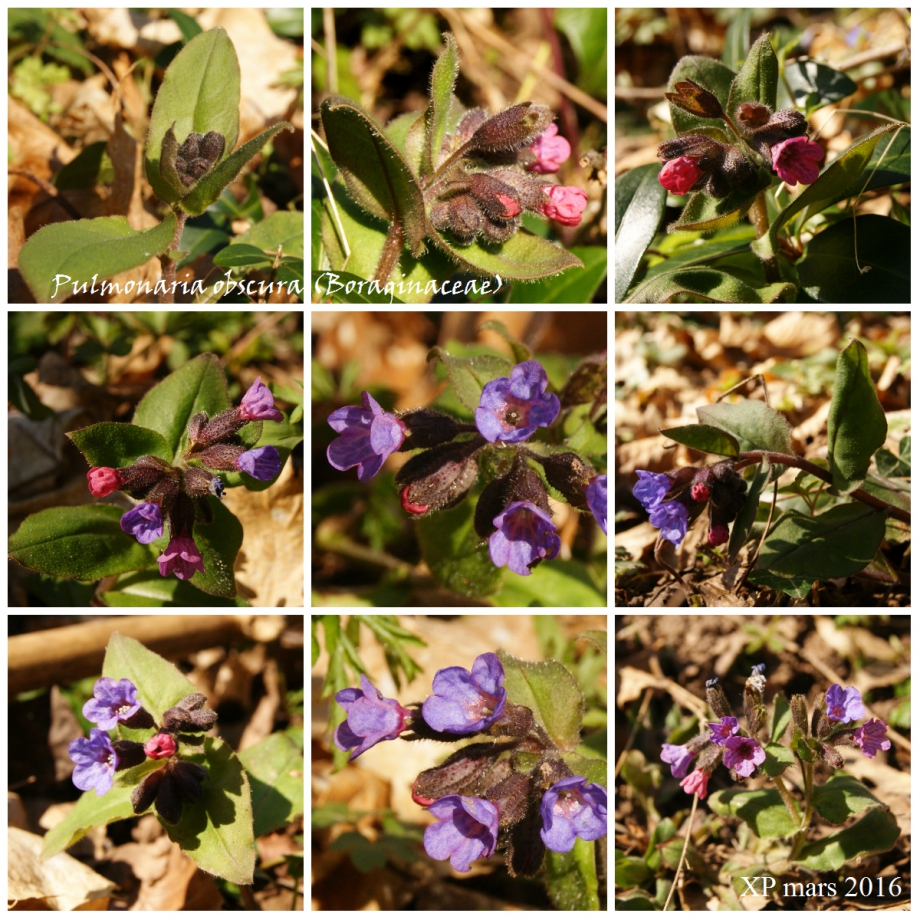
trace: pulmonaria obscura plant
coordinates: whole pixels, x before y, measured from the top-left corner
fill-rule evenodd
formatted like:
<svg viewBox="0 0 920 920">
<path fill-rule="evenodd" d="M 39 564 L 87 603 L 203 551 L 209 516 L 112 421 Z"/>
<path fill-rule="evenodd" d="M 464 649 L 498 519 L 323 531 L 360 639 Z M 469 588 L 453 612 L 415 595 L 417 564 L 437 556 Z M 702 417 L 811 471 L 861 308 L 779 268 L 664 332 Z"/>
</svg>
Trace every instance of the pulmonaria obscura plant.
<svg viewBox="0 0 920 920">
<path fill-rule="evenodd" d="M 686 794 L 706 798 L 714 813 L 743 820 L 760 841 L 789 840 L 788 845 L 772 846 L 768 873 L 775 877 L 797 867 L 819 871 L 835 871 L 848 862 L 891 849 L 901 833 L 892 811 L 861 782 L 846 772 L 841 749 L 852 748 L 871 759 L 891 748 L 885 720 L 867 717 L 859 689 L 832 684 L 816 695 L 809 715 L 807 697 L 797 693 L 788 700 L 780 691 L 774 695 L 772 715 L 764 704 L 765 664 L 754 667 L 743 688 L 744 728 L 734 713 L 717 677 L 706 681 L 706 699 L 714 718 L 689 740 L 661 745 L 661 757 Z M 735 785 L 761 776 L 764 781 L 756 789 L 730 788 L 711 794 L 707 784 L 721 765 Z M 828 824 L 838 826 L 868 809 L 867 813 L 852 826 L 809 840 L 810 834 L 818 816 Z M 797 764 L 801 788 L 795 790 L 786 770 Z"/>
<path fill-rule="evenodd" d="M 448 861 L 456 872 L 470 872 L 472 862 L 503 852 L 510 874 L 534 877 L 545 867 L 549 891 L 560 906 L 598 909 L 596 866 L 603 872 L 607 823 L 606 761 L 575 752 L 581 740 L 582 695 L 574 676 L 556 660 L 532 664 L 502 652 L 480 654 L 469 669 L 455 665 L 439 670 L 432 681 L 432 692 L 425 700 L 404 706 L 383 696 L 363 674 L 360 688 L 345 688 L 334 697 L 348 715 L 335 729 L 334 742 L 340 750 L 351 750 L 351 761 L 379 743 L 396 740 L 472 741 L 437 765 L 420 773 L 412 785 L 412 799 L 437 819 L 424 830 L 424 850 L 432 859 Z M 571 892 L 559 881 L 569 873 Z"/>
<path fill-rule="evenodd" d="M 272 393 L 258 376 L 237 405 L 230 408 L 226 381 L 216 355 L 202 355 L 180 368 L 148 392 L 138 406 L 132 424 L 102 423 L 68 433 L 91 467 L 87 473 L 88 492 L 98 500 L 120 490 L 137 503 L 127 512 L 108 504 L 49 509 L 27 518 L 10 542 L 10 555 L 23 565 L 48 574 L 90 580 L 151 569 L 160 577 L 187 580 L 207 595 L 236 597 L 233 565 L 242 542 L 242 528 L 236 517 L 223 505 L 225 490 L 243 486 L 250 490 L 263 490 L 279 476 L 285 459 L 302 436 L 274 405 Z"/>
<path fill-rule="evenodd" d="M 550 495 L 596 521 L 606 535 L 607 519 L 606 473 L 596 470 L 606 454 L 606 353 L 588 357 L 574 370 L 559 395 L 549 390 L 547 371 L 520 342 L 512 342 L 518 364 L 493 356 L 458 358 L 437 347 L 428 356 L 443 363 L 449 380 L 462 404 L 473 414 L 473 423 L 460 421 L 442 412 L 424 408 L 387 413 L 367 391 L 362 393 L 362 405 L 339 408 L 329 415 L 328 423 L 338 434 L 326 450 L 329 463 L 339 471 L 357 467 L 358 479 L 365 483 L 378 473 L 387 457 L 398 451 L 417 451 L 399 470 L 395 478 L 402 510 L 420 522 L 462 504 L 478 484 L 478 499 L 456 516 L 435 524 L 435 541 L 423 540 L 423 553 L 432 558 L 432 567 L 448 586 L 469 595 L 491 593 L 497 589 L 499 572 L 482 567 L 486 555 L 493 565 L 527 578 L 542 561 L 557 558 L 562 545 L 549 501 Z M 448 553 L 433 543 L 442 541 L 454 544 Z"/>
<path fill-rule="evenodd" d="M 217 723 L 217 713 L 206 708 L 206 699 L 175 667 L 134 640 L 114 633 L 107 648 L 103 671 L 83 709 L 84 718 L 95 724 L 88 736 L 71 741 L 68 752 L 74 762 L 73 783 L 85 793 L 70 813 L 45 836 L 41 857 L 46 860 L 76 842 L 92 828 L 146 813 L 153 807 L 167 833 L 201 869 L 239 885 L 252 884 L 255 854 L 249 781 L 235 753 L 219 738 L 205 736 Z"/>
<path fill-rule="evenodd" d="M 418 299 L 401 280 L 440 283 L 455 272 L 464 271 L 485 279 L 532 280 L 552 276 L 568 268 L 584 266 L 580 260 L 552 243 L 521 228 L 525 212 L 571 227 L 579 225 L 587 204 L 587 195 L 580 187 L 559 185 L 549 178 L 572 153 L 568 141 L 558 135 L 550 108 L 527 101 L 514 104 L 493 115 L 479 108 L 465 112 L 453 93 L 460 63 L 454 36 L 445 32 L 445 49 L 434 66 L 427 112 L 402 114 L 383 129 L 355 102 L 338 94 L 322 102 L 321 115 L 329 153 L 351 198 L 370 219 L 365 227 L 346 213 L 355 210 L 335 185 L 323 218 L 323 242 L 332 268 L 372 276 L 373 290 L 397 292 L 401 298 Z M 353 238 L 350 257 L 341 230 Z M 388 231 L 375 229 L 385 220 Z"/>
<path fill-rule="evenodd" d="M 893 216 L 861 215 L 845 221 L 814 220 L 813 216 L 847 198 L 858 199 L 867 189 L 909 181 L 909 156 L 884 179 L 877 171 L 884 160 L 886 171 L 909 146 L 909 126 L 894 119 L 831 155 L 809 135 L 813 126 L 819 129 L 835 110 L 828 108 L 820 121 L 806 118 L 859 90 L 847 75 L 815 61 L 777 59 L 775 36 L 764 34 L 752 44 L 738 73 L 721 61 L 698 55 L 683 56 L 672 71 L 666 94 L 675 136 L 657 148 L 658 163 L 627 171 L 617 178 L 618 209 L 616 301 L 631 303 L 671 302 L 674 297 L 693 302 L 762 303 L 814 300 L 824 302 L 907 302 L 910 276 L 902 271 L 909 262 L 909 228 Z M 776 103 L 780 86 L 804 111 Z M 664 221 L 667 205 L 684 207 L 678 220 Z M 876 234 L 885 235 L 885 253 L 874 241 Z M 690 197 L 685 202 L 667 201 L 667 194 Z M 838 261 L 832 272 L 827 265 L 831 251 Z M 733 226 L 747 215 L 750 227 Z"/>
</svg>

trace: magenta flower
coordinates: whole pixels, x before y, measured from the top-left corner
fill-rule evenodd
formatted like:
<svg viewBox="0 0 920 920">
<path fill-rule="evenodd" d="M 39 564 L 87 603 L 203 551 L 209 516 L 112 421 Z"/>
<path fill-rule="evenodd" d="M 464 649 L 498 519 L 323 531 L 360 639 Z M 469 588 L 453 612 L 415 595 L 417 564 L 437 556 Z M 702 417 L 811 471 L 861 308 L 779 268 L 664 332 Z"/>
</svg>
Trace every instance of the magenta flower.
<svg viewBox="0 0 920 920">
<path fill-rule="evenodd" d="M 678 546 L 687 532 L 688 522 L 688 511 L 685 505 L 678 501 L 670 501 L 659 504 L 651 511 L 650 522 L 653 526 L 661 530 L 661 536 Z"/>
<path fill-rule="evenodd" d="M 820 164 L 824 157 L 824 150 L 819 144 L 809 141 L 806 136 L 797 136 L 771 146 L 773 168 L 782 180 L 792 186 L 800 183 L 807 185 L 815 182 L 819 176 Z"/>
<path fill-rule="evenodd" d="M 726 767 L 733 770 L 741 776 L 748 777 L 754 773 L 756 767 L 765 761 L 766 755 L 757 739 L 741 736 L 729 737 L 724 743 L 726 749 L 723 760 Z"/>
<path fill-rule="evenodd" d="M 658 176 L 659 183 L 667 190 L 678 195 L 686 195 L 703 174 L 693 157 L 680 156 L 665 163 Z"/>
<path fill-rule="evenodd" d="M 475 859 L 491 857 L 496 848 L 499 825 L 499 810 L 493 803 L 484 799 L 455 795 L 449 795 L 438 800 L 428 807 L 430 812 L 439 822 L 428 826 L 424 833 L 424 849 L 430 857 L 437 860 L 449 859 L 452 867 L 459 872 L 470 872 L 470 863 Z"/>
<path fill-rule="evenodd" d="M 511 371 L 510 377 L 501 377 L 486 383 L 481 394 L 479 407 L 475 411 L 475 423 L 480 433 L 490 442 L 504 441 L 511 444 L 527 440 L 539 427 L 546 427 L 552 424 L 560 410 L 560 402 L 555 394 L 547 393 L 548 379 L 545 369 L 537 361 L 531 360 L 516 365 Z"/>
<path fill-rule="evenodd" d="M 119 759 L 106 732 L 96 727 L 90 730 L 90 738 L 77 738 L 68 745 L 69 756 L 77 765 L 73 772 L 72 778 L 75 786 L 84 791 L 94 790 L 98 796 L 103 796 L 110 790 L 113 784 L 114 775 Z"/>
<path fill-rule="evenodd" d="M 571 155 L 571 148 L 569 142 L 563 137 L 558 135 L 558 127 L 555 123 L 550 125 L 529 148 L 538 160 L 529 166 L 530 171 L 542 174 L 546 174 L 556 172 L 564 161 Z"/>
<path fill-rule="evenodd" d="M 880 719 L 873 718 L 854 731 L 854 740 L 859 746 L 863 754 L 873 759 L 879 750 L 888 751 L 891 746 L 891 741 L 884 737 L 889 727 L 887 723 Z"/>
<path fill-rule="evenodd" d="M 89 490 L 94 497 L 104 497 L 121 488 L 122 482 L 121 474 L 115 469 L 104 467 L 92 467 L 87 474 Z"/>
<path fill-rule="evenodd" d="M 346 710 L 347 718 L 336 729 L 334 739 L 336 746 L 343 751 L 355 748 L 349 757 L 349 762 L 380 742 L 397 738 L 404 729 L 412 713 L 393 699 L 384 698 L 363 673 L 360 677 L 361 689 L 347 688 L 336 693 L 335 700 Z"/>
<path fill-rule="evenodd" d="M 254 478 L 263 481 L 268 481 L 275 478 L 280 473 L 282 466 L 279 453 L 274 446 L 264 446 L 246 451 L 238 456 L 234 461 L 236 467 Z"/>
<path fill-rule="evenodd" d="M 470 671 L 458 666 L 438 670 L 432 682 L 433 694 L 424 701 L 421 711 L 425 722 L 436 731 L 463 734 L 482 731 L 502 717 L 506 701 L 506 692 L 503 687 L 505 676 L 500 659 L 493 653 L 484 653 L 476 658 Z"/>
<path fill-rule="evenodd" d="M 543 794 L 541 805 L 541 815 L 543 822 L 540 835 L 546 847 L 555 852 L 565 853 L 572 850 L 577 836 L 589 842 L 598 839 L 607 833 L 607 793 L 603 786 L 588 782 L 584 776 L 572 776 L 559 781 Z"/>
<path fill-rule="evenodd" d="M 170 757 L 176 753 L 177 747 L 175 739 L 171 735 L 163 733 L 156 735 L 148 740 L 144 745 L 144 751 L 149 758 L 160 759 Z"/>
<path fill-rule="evenodd" d="M 860 719 L 866 715 L 859 690 L 851 685 L 844 690 L 840 685 L 834 684 L 828 690 L 826 696 L 827 714 L 829 721 L 842 722 L 848 722 Z"/>
<path fill-rule="evenodd" d="M 179 537 L 172 537 L 165 551 L 157 558 L 161 576 L 165 577 L 173 573 L 181 580 L 191 579 L 196 571 L 205 572 L 202 557 L 194 541 L 186 531 Z"/>
<path fill-rule="evenodd" d="M 607 477 L 605 473 L 593 478 L 586 488 L 585 493 L 588 506 L 602 530 L 607 535 Z"/>
<path fill-rule="evenodd" d="M 681 778 L 687 775 L 687 771 L 695 756 L 686 746 L 666 743 L 662 745 L 661 758 L 663 762 L 670 764 L 672 777 Z"/>
<path fill-rule="evenodd" d="M 385 459 L 392 453 L 399 450 L 406 436 L 405 425 L 393 415 L 385 412 L 369 393 L 364 391 L 362 395 L 362 407 L 348 406 L 335 410 L 328 418 L 329 425 L 341 435 L 327 447 L 327 458 L 332 466 L 343 471 L 357 465 L 359 481 L 366 482 L 380 470 Z"/>
<path fill-rule="evenodd" d="M 148 544 L 160 538 L 163 533 L 163 520 L 161 510 L 158 504 L 150 502 L 143 502 L 122 516 L 120 523 L 121 529 L 126 533 L 133 536 L 142 544 Z"/>
<path fill-rule="evenodd" d="M 587 204 L 587 195 L 582 189 L 572 186 L 544 186 L 543 190 L 549 198 L 549 202 L 542 206 L 542 211 L 547 217 L 567 226 L 576 226 L 580 223 L 583 212 Z"/>
<path fill-rule="evenodd" d="M 738 720 L 734 717 L 722 717 L 719 723 L 707 723 L 712 732 L 709 740 L 714 744 L 719 746 L 724 745 L 729 738 L 738 733 Z"/>
<path fill-rule="evenodd" d="M 281 412 L 274 407 L 272 392 L 262 383 L 259 375 L 243 397 L 239 407 L 239 417 L 249 420 L 265 420 L 281 422 L 284 418 Z"/>
<path fill-rule="evenodd" d="M 518 575 L 527 576 L 531 574 L 530 566 L 537 560 L 556 558 L 561 548 L 561 539 L 556 533 L 549 514 L 530 501 L 516 501 L 509 504 L 492 522 L 497 529 L 489 538 L 489 550 L 491 559 L 496 567 L 507 566 Z"/>
<path fill-rule="evenodd" d="M 96 724 L 99 729 L 108 730 L 116 727 L 118 721 L 126 721 L 141 709 L 141 705 L 137 700 L 137 688 L 129 679 L 116 680 L 108 677 L 102 677 L 95 682 L 93 697 L 84 704 L 82 713 L 87 720 Z"/>
<path fill-rule="evenodd" d="M 680 785 L 687 794 L 699 794 L 700 799 L 705 799 L 707 792 L 707 785 L 710 774 L 696 768 L 691 774 L 681 781 Z"/>
</svg>

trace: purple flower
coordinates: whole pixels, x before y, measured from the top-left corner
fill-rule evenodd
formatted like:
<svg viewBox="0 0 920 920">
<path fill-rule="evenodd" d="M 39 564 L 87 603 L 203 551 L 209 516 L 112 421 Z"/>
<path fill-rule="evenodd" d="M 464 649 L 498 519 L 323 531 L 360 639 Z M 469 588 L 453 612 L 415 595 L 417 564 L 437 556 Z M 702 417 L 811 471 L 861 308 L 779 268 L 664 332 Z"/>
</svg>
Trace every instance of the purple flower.
<svg viewBox="0 0 920 920">
<path fill-rule="evenodd" d="M 94 684 L 94 697 L 84 704 L 82 712 L 85 718 L 97 725 L 99 729 L 108 730 L 114 728 L 119 721 L 126 721 L 142 708 L 137 699 L 137 688 L 129 679 L 116 680 L 112 678 L 102 677 Z"/>
<path fill-rule="evenodd" d="M 274 446 L 264 446 L 244 452 L 233 461 L 237 467 L 254 478 L 263 481 L 268 481 L 274 478 L 280 473 L 282 466 L 279 453 Z"/>
<path fill-rule="evenodd" d="M 548 849 L 562 853 L 571 851 L 577 836 L 590 842 L 607 834 L 607 792 L 601 785 L 587 782 L 584 776 L 572 776 L 559 781 L 544 793 L 541 804 L 542 828 L 539 834 Z"/>
<path fill-rule="evenodd" d="M 887 723 L 880 719 L 873 718 L 854 731 L 854 740 L 859 746 L 863 754 L 873 759 L 879 750 L 888 751 L 891 746 L 891 741 L 884 737 L 889 727 Z"/>
<path fill-rule="evenodd" d="M 671 481 L 666 475 L 642 470 L 636 470 L 639 480 L 633 488 L 632 493 L 640 502 L 646 511 L 650 512 L 660 504 L 665 495 L 672 487 Z"/>
<path fill-rule="evenodd" d="M 652 511 L 650 515 L 650 523 L 660 529 L 663 537 L 676 545 L 680 544 L 687 531 L 688 521 L 688 511 L 685 505 L 677 500 L 659 504 Z"/>
<path fill-rule="evenodd" d="M 460 734 L 481 731 L 496 722 L 503 715 L 507 692 L 503 689 L 504 671 L 498 656 L 493 653 L 484 653 L 476 658 L 470 671 L 458 666 L 438 670 L 432 682 L 433 695 L 428 697 L 423 704 L 422 711 L 425 722 L 436 731 L 456 733 Z"/>
<path fill-rule="evenodd" d="M 585 493 L 589 508 L 603 532 L 607 535 L 607 477 L 605 473 L 593 478 L 586 488 Z"/>
<path fill-rule="evenodd" d="M 725 744 L 730 737 L 737 734 L 738 730 L 738 720 L 734 717 L 722 717 L 720 722 L 716 723 L 707 723 L 712 731 L 710 740 L 713 744 L 721 746 Z"/>
<path fill-rule="evenodd" d="M 191 579 L 196 571 L 205 572 L 202 557 L 193 539 L 184 532 L 181 536 L 172 538 L 164 552 L 157 558 L 161 576 L 165 577 L 173 573 L 181 580 Z"/>
<path fill-rule="evenodd" d="M 708 780 L 711 774 L 705 772 L 697 768 L 687 777 L 681 781 L 680 785 L 687 794 L 699 794 L 700 799 L 706 799 Z"/>
<path fill-rule="evenodd" d="M 363 673 L 360 677 L 361 689 L 346 688 L 336 694 L 335 699 L 347 712 L 347 719 L 337 727 L 334 738 L 336 746 L 343 751 L 355 748 L 349 758 L 349 762 L 381 741 L 396 739 L 404 729 L 411 712 L 400 705 L 396 700 L 384 698 Z"/>
<path fill-rule="evenodd" d="M 328 418 L 329 425 L 341 435 L 327 447 L 327 458 L 332 466 L 343 471 L 357 465 L 359 481 L 366 482 L 379 471 L 385 459 L 400 448 L 406 436 L 404 424 L 393 415 L 384 411 L 368 392 L 364 391 L 362 395 L 362 407 L 348 406 L 335 410 Z"/>
<path fill-rule="evenodd" d="M 551 425 L 560 411 L 560 402 L 556 395 L 545 392 L 548 384 L 547 373 L 539 362 L 531 360 L 518 364 L 512 369 L 510 377 L 504 377 L 488 382 L 483 389 L 479 406 L 475 411 L 475 423 L 480 433 L 490 442 L 502 441 L 513 443 L 524 441 L 534 433 L 537 427 L 545 427 Z"/>
<path fill-rule="evenodd" d="M 68 747 L 69 755 L 77 765 L 73 772 L 72 778 L 75 786 L 84 791 L 94 789 L 98 797 L 104 795 L 112 788 L 115 769 L 119 759 L 106 732 L 97 727 L 90 730 L 90 739 L 78 738 L 71 742 Z"/>
<path fill-rule="evenodd" d="M 724 744 L 725 750 L 723 761 L 726 767 L 733 770 L 741 776 L 748 777 L 752 775 L 756 767 L 765 761 L 766 755 L 757 739 L 740 736 L 727 738 Z"/>
<path fill-rule="evenodd" d="M 554 559 L 561 548 L 561 542 L 549 515 L 532 502 L 517 501 L 510 503 L 492 522 L 498 529 L 489 537 L 489 549 L 492 562 L 498 567 L 508 566 L 514 573 L 528 577 L 532 571 L 527 567 L 537 559 Z"/>
<path fill-rule="evenodd" d="M 557 172 L 561 165 L 571 154 L 571 148 L 569 143 L 564 137 L 558 136 L 558 125 L 550 124 L 547 128 L 534 142 L 529 148 L 536 158 L 536 162 L 527 167 L 532 171 L 541 174 Z"/>
<path fill-rule="evenodd" d="M 671 772 L 673 777 L 680 778 L 685 776 L 690 765 L 695 756 L 684 745 L 676 745 L 665 743 L 662 747 L 661 757 L 662 761 L 671 765 Z"/>
<path fill-rule="evenodd" d="M 140 504 L 122 516 L 120 524 L 121 528 L 124 532 L 133 536 L 142 544 L 148 544 L 160 538 L 163 532 L 163 522 L 161 510 L 158 504 L 150 502 Z"/>
<path fill-rule="evenodd" d="M 424 833 L 424 849 L 430 857 L 437 860 L 449 859 L 452 867 L 459 872 L 469 872 L 471 860 L 490 857 L 495 851 L 499 826 L 499 809 L 491 802 L 483 799 L 457 795 L 450 795 L 440 799 L 429 806 L 429 810 L 439 822 L 428 826 Z"/>
<path fill-rule="evenodd" d="M 846 722 L 858 720 L 865 716 L 865 710 L 861 699 L 861 695 L 857 688 L 850 686 L 844 690 L 840 685 L 834 684 L 828 690 L 826 696 L 827 715 L 829 720 L 837 722 Z"/>
<path fill-rule="evenodd" d="M 773 168 L 782 180 L 792 186 L 801 183 L 805 185 L 815 182 L 819 175 L 819 165 L 824 156 L 824 150 L 819 144 L 809 141 L 806 136 L 796 136 L 771 146 Z"/>
<path fill-rule="evenodd" d="M 239 417 L 250 420 L 268 420 L 278 422 L 284 421 L 282 413 L 274 407 L 273 397 L 268 387 L 261 383 L 261 377 L 259 376 L 243 397 L 239 407 Z"/>
</svg>

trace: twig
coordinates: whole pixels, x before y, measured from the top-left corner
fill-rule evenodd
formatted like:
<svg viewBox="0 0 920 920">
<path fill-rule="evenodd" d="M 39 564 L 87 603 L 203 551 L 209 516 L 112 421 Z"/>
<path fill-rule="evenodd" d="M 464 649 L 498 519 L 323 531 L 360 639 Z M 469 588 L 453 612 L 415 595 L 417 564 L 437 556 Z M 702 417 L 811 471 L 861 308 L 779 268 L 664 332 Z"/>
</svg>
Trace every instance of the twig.
<svg viewBox="0 0 920 920">
<path fill-rule="evenodd" d="M 677 871 L 666 901 L 663 910 L 667 911 L 675 890 L 682 876 L 685 857 L 687 851 L 696 809 L 699 799 L 699 794 L 695 792 L 693 801 L 683 848 L 679 861 Z"/>
</svg>

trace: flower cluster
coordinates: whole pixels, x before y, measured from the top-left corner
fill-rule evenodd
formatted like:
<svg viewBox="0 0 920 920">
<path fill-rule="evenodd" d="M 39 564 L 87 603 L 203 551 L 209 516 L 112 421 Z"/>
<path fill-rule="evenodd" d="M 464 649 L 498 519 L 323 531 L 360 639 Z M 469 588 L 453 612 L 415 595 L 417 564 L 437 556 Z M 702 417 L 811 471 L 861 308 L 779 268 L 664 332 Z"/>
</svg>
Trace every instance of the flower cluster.
<svg viewBox="0 0 920 920">
<path fill-rule="evenodd" d="M 660 530 L 662 538 L 679 545 L 686 534 L 688 527 L 708 503 L 710 514 L 709 544 L 713 546 L 724 544 L 730 537 L 727 525 L 736 518 L 744 504 L 747 485 L 741 475 L 735 472 L 733 462 L 727 459 L 707 468 L 684 467 L 662 474 L 637 469 L 639 480 L 633 488 L 633 494 L 649 514 L 651 524 Z"/>
<path fill-rule="evenodd" d="M 546 106 L 525 102 L 514 105 L 491 117 L 482 109 L 469 110 L 460 121 L 454 133 L 445 135 L 432 179 L 424 191 L 426 203 L 430 203 L 430 218 L 434 228 L 450 231 L 458 244 L 469 245 L 478 235 L 488 242 L 499 243 L 510 238 L 521 227 L 521 213 L 527 211 L 547 217 L 569 226 L 577 226 L 587 203 L 587 195 L 580 188 L 553 185 L 538 176 L 556 171 L 572 151 L 567 140 L 557 136 L 557 126 L 549 124 L 553 115 Z"/>
<path fill-rule="evenodd" d="M 765 665 L 757 665 L 745 685 L 744 709 L 751 735 L 741 733 L 737 718 L 731 715 L 728 702 L 717 678 L 707 681 L 707 701 L 719 720 L 682 745 L 662 744 L 661 759 L 670 766 L 672 776 L 679 778 L 684 791 L 705 798 L 710 776 L 720 761 L 727 767 L 735 781 L 753 776 L 766 760 L 766 753 L 755 736 L 765 723 L 766 718 L 762 695 L 766 682 L 762 675 Z M 817 754 L 829 765 L 839 769 L 844 761 L 835 746 L 842 745 L 858 747 L 866 757 L 874 758 L 879 750 L 888 750 L 892 744 L 885 736 L 889 726 L 882 720 L 873 718 L 858 728 L 852 724 L 866 715 L 859 691 L 854 687 L 843 688 L 835 684 L 817 698 L 811 722 L 807 718 L 805 697 L 794 695 L 790 703 L 794 737 Z M 687 775 L 695 758 L 697 767 Z"/>
<path fill-rule="evenodd" d="M 604 787 L 573 774 L 527 707 L 513 705 L 507 698 L 504 669 L 497 655 L 485 652 L 474 661 L 472 668 L 450 667 L 437 671 L 432 684 L 432 694 L 423 701 L 404 708 L 398 701 L 384 698 L 362 674 L 360 688 L 348 688 L 337 693 L 336 700 L 347 712 L 346 720 L 337 727 L 333 741 L 340 750 L 352 750 L 350 761 L 378 743 L 398 738 L 449 741 L 482 733 L 513 740 L 473 744 L 451 755 L 441 766 L 422 772 L 412 786 L 412 798 L 437 818 L 424 832 L 424 849 L 433 859 L 448 860 L 459 873 L 469 871 L 472 860 L 491 857 L 498 847 L 508 849 L 511 870 L 534 876 L 542 863 L 544 848 L 559 852 L 570 852 L 577 837 L 591 841 L 607 834 L 607 796 Z M 517 750 L 539 755 L 527 773 L 515 769 Z"/>
<path fill-rule="evenodd" d="M 442 413 L 423 408 L 395 414 L 387 413 L 367 391 L 362 393 L 362 405 L 342 407 L 329 414 L 328 423 L 338 434 L 327 449 L 327 460 L 339 471 L 357 467 L 359 480 L 365 482 L 378 473 L 387 457 L 396 451 L 422 450 L 404 464 L 395 477 L 403 510 L 417 518 L 455 506 L 465 498 L 479 477 L 481 454 L 490 447 L 514 454 L 503 462 L 505 470 L 483 489 L 474 514 L 475 531 L 488 545 L 492 563 L 526 577 L 541 560 L 556 558 L 562 545 L 552 518 L 546 486 L 527 460 L 542 465 L 547 482 L 575 507 L 591 511 L 606 534 L 606 478 L 574 453 L 543 454 L 524 446 L 539 428 L 552 426 L 560 413 L 560 398 L 548 390 L 548 375 L 539 361 L 527 360 L 512 367 L 509 376 L 485 382 L 474 416 L 475 425 L 463 424 Z"/>
<path fill-rule="evenodd" d="M 206 698 L 203 694 L 191 694 L 162 715 L 162 727 L 158 727 L 151 716 L 137 699 L 137 688 L 130 680 L 102 677 L 95 684 L 93 697 L 83 706 L 83 715 L 98 726 L 91 729 L 89 738 L 77 738 L 69 744 L 69 755 L 76 765 L 72 775 L 75 786 L 84 791 L 94 790 L 98 796 L 104 796 L 113 786 L 115 773 L 142 764 L 148 759 L 166 761 L 164 766 L 148 774 L 132 793 L 132 802 L 135 814 L 142 814 L 156 801 L 158 814 L 168 823 L 174 825 L 179 822 L 184 802 L 197 803 L 202 797 L 201 782 L 209 776 L 207 770 L 199 765 L 176 757 L 179 741 L 198 746 L 203 742 L 195 735 L 211 728 L 217 720 L 217 713 L 203 708 Z M 107 732 L 120 724 L 132 729 L 153 729 L 154 733 L 144 744 L 126 740 L 112 740 Z"/>
<path fill-rule="evenodd" d="M 188 424 L 188 446 L 183 460 L 200 464 L 178 468 L 157 457 L 144 455 L 127 468 L 92 467 L 87 474 L 90 493 L 96 497 L 104 497 L 117 490 L 124 491 L 141 502 L 121 518 L 121 529 L 145 545 L 163 537 L 164 519 L 169 529 L 170 541 L 158 560 L 161 576 L 175 574 L 178 579 L 191 579 L 197 572 L 205 572 L 202 556 L 193 537 L 195 524 L 210 524 L 214 515 L 207 501 L 209 494 L 222 500 L 225 486 L 215 471 L 241 471 L 261 481 L 271 480 L 281 472 L 280 455 L 274 446 L 246 449 L 237 433 L 250 421 L 282 421 L 284 416 L 274 406 L 271 393 L 258 376 L 238 406 L 224 411 L 210 420 L 206 412 L 197 413 Z"/>
</svg>

